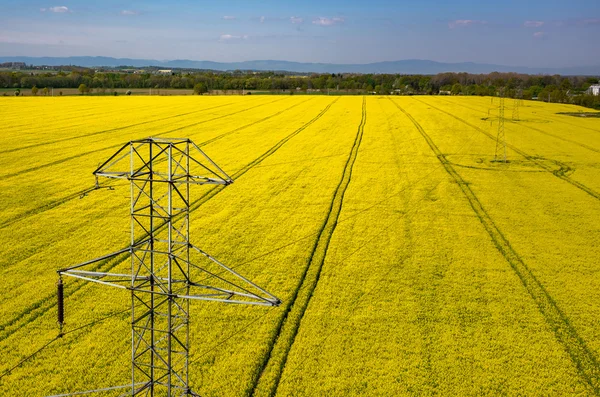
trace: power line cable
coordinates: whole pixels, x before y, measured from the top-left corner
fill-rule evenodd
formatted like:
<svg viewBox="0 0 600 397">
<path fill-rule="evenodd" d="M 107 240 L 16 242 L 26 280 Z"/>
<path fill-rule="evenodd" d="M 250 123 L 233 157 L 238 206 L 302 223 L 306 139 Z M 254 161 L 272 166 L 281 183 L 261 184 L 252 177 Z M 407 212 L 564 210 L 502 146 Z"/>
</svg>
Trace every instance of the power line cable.
<svg viewBox="0 0 600 397">
<path fill-rule="evenodd" d="M 60 339 L 64 336 L 71 333 L 78 331 L 82 329 L 96 324 L 104 321 L 112 317 L 119 315 L 128 311 L 130 311 L 130 307 L 128 309 L 111 314 L 78 327 L 68 331 L 60 333 L 55 337 L 42 346 L 37 350 L 20 361 L 15 365 L 7 370 L 0 376 L 0 380 L 11 373 L 35 356 L 48 347 L 54 342 Z"/>
<path fill-rule="evenodd" d="M 67 331 L 62 333 L 63 336 L 80 330 L 87 327 L 94 325 L 116 316 L 130 311 L 131 309 L 132 308 L 128 308 L 121 311 L 117 312 L 111 314 L 78 327 Z"/>
<path fill-rule="evenodd" d="M 47 397 L 64 397 L 81 395 L 101 392 L 105 391 L 109 391 L 121 389 L 126 388 L 130 388 L 132 387 L 131 383 L 126 385 L 116 386 L 97 389 L 91 390 L 81 391 L 63 394 L 53 395 Z M 134 385 L 135 386 L 140 386 L 144 384 L 145 383 L 139 383 Z"/>
<path fill-rule="evenodd" d="M 273 312 L 273 308 L 272 307 L 267 310 L 261 315 L 251 320 L 241 327 L 214 345 L 203 352 L 197 357 L 196 357 L 188 363 L 192 364 L 198 361 L 203 357 L 212 352 L 222 345 L 226 343 L 234 337 L 250 329 L 253 325 L 262 320 L 269 314 Z"/>
<path fill-rule="evenodd" d="M 12 371 L 16 369 L 45 349 L 52 344 L 52 343 L 61 338 L 60 334 L 55 337 L 46 343 L 41 347 L 23 359 L 17 364 L 7 370 L 1 375 L 0 376 L 0 380 L 1 380 L 6 376 L 13 372 Z"/>
</svg>

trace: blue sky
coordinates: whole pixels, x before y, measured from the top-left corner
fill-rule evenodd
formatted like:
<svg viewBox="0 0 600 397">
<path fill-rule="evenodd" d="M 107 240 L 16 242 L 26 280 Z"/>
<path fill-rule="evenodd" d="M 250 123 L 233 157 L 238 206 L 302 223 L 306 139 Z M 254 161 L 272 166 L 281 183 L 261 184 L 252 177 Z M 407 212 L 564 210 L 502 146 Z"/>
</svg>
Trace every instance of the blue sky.
<svg viewBox="0 0 600 397">
<path fill-rule="evenodd" d="M 350 63 L 364 63 L 405 59 L 427 59 L 444 62 L 461 62 L 466 61 L 521 66 L 579 66 L 600 64 L 600 0 L 521 0 L 481 1 L 465 0 L 441 1 L 394 1 L 380 0 L 358 1 L 200 1 L 127 1 L 103 0 L 98 2 L 53 0 L 31 1 L 0 0 L 0 56 L 105 56 L 156 59 L 185 59 L 221 61 L 225 62 L 264 59 L 272 59 L 305 62 Z"/>
</svg>

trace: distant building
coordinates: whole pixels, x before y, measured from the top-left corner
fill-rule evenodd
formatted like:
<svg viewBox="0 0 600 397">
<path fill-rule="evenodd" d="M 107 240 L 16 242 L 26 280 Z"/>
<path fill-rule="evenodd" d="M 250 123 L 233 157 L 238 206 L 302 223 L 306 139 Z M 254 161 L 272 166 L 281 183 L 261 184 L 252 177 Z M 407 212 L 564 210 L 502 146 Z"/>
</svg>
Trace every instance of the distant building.
<svg viewBox="0 0 600 397">
<path fill-rule="evenodd" d="M 591 85 L 587 91 L 587 93 L 592 95 L 599 96 L 600 94 L 600 84 L 595 84 L 597 85 Z"/>
<path fill-rule="evenodd" d="M 172 74 L 172 70 L 157 70 L 158 75 L 159 74 L 163 74 L 168 75 Z"/>
</svg>

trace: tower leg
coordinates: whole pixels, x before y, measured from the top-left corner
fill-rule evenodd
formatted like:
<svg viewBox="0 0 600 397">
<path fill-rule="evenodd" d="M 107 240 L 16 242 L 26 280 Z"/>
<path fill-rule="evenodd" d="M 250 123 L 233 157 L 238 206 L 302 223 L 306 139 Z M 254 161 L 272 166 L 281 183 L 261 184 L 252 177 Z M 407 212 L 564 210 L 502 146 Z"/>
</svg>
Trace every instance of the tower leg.
<svg viewBox="0 0 600 397">
<path fill-rule="evenodd" d="M 136 148 L 139 159 L 146 153 L 149 160 L 141 165 L 132 165 L 132 175 L 138 170 L 140 175 L 145 175 L 144 180 L 132 180 L 132 236 L 148 238 L 148 242 L 133 251 L 132 258 L 132 355 L 132 384 L 142 383 L 147 384 L 146 388 L 138 388 L 133 394 L 139 394 L 175 396 L 188 395 L 189 327 L 189 300 L 174 297 L 176 294 L 189 295 L 189 186 L 187 179 L 177 180 L 179 174 L 189 174 L 188 146 L 174 150 L 174 144 L 149 142 L 146 148 Z"/>
</svg>

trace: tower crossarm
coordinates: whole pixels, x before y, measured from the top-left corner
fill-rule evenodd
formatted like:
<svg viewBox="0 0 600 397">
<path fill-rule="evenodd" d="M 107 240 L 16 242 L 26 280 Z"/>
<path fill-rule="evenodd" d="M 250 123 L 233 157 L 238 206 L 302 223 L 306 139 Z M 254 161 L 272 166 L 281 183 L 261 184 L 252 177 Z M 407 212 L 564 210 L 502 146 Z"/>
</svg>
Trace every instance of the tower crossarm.
<svg viewBox="0 0 600 397">
<path fill-rule="evenodd" d="M 233 179 L 213 161 L 195 143 L 188 139 L 147 138 L 139 140 L 133 140 L 124 145 L 120 149 L 93 171 L 95 178 L 104 177 L 114 179 L 123 179 L 137 181 L 145 181 L 152 178 L 154 182 L 178 182 L 192 184 L 214 184 L 227 185 L 233 183 Z M 159 171 L 157 165 L 164 164 L 168 161 L 172 161 L 175 169 L 170 172 L 165 171 Z M 156 149 L 150 152 L 150 155 L 143 150 L 151 146 Z M 194 172 L 189 172 L 190 168 L 194 168 Z M 200 171 L 206 175 L 200 175 Z"/>
</svg>

